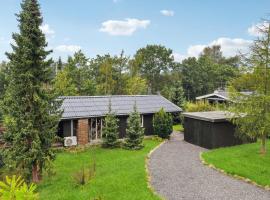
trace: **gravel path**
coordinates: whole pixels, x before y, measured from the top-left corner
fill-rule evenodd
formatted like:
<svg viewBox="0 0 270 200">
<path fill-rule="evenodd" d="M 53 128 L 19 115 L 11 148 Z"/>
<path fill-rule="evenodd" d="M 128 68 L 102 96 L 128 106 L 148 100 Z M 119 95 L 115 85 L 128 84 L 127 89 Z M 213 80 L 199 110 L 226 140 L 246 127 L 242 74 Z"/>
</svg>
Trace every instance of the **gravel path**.
<svg viewBox="0 0 270 200">
<path fill-rule="evenodd" d="M 151 184 L 157 193 L 169 200 L 179 200 L 183 199 L 190 200 L 265 200 L 270 200 L 270 192 L 236 179 L 227 176 L 207 167 L 202 164 L 199 158 L 199 153 L 206 150 L 202 148 L 188 143 L 184 141 L 182 134 L 174 133 L 171 138 L 171 140 L 162 145 L 162 146 L 152 153 L 149 162 L 149 169 L 151 177 Z"/>
</svg>

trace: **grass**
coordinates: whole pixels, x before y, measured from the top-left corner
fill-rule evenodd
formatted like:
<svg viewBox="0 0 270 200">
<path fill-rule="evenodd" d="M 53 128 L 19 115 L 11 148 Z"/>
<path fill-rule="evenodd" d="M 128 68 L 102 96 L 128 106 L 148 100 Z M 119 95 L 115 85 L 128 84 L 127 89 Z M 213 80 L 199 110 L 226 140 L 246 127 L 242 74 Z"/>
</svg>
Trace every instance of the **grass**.
<svg viewBox="0 0 270 200">
<path fill-rule="evenodd" d="M 260 185 L 265 186 L 270 185 L 270 139 L 267 144 L 268 151 L 266 155 L 262 155 L 259 153 L 260 149 L 260 143 L 258 142 L 256 143 L 240 145 L 232 147 L 222 148 L 205 152 L 202 155 L 203 159 L 209 164 L 211 164 L 220 169 L 222 169 L 229 174 L 236 175 L 247 178 L 255 182 Z"/>
<path fill-rule="evenodd" d="M 147 181 L 145 167 L 145 159 L 150 150 L 157 146 L 161 142 L 154 139 L 148 139 L 144 141 L 145 146 L 142 150 L 136 151 L 131 151 L 120 149 L 104 149 L 100 147 L 93 147 L 79 153 L 63 152 L 57 154 L 57 158 L 54 163 L 55 165 L 56 175 L 49 177 L 45 177 L 42 183 L 38 185 L 38 190 L 41 200 L 88 200 L 93 200 L 99 197 L 103 200 L 140 200 L 144 199 L 151 200 L 157 200 L 161 198 L 153 194 L 151 190 L 147 186 Z M 72 176 L 75 173 L 83 166 L 93 161 L 93 157 L 95 157 L 96 163 L 96 174 L 93 180 L 84 186 L 76 186 Z"/>
<path fill-rule="evenodd" d="M 173 130 L 176 131 L 183 132 L 184 130 L 183 126 L 180 124 L 175 125 L 173 126 Z"/>
</svg>

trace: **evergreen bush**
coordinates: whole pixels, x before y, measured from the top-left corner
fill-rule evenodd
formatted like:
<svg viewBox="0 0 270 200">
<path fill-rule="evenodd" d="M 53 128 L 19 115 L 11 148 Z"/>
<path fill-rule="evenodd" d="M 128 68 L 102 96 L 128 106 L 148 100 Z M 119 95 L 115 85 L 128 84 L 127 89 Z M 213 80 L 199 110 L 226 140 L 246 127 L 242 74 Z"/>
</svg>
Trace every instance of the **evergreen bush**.
<svg viewBox="0 0 270 200">
<path fill-rule="evenodd" d="M 164 138 L 169 138 L 169 137 L 173 130 L 173 124 L 172 115 L 170 113 L 166 113 L 163 108 L 161 110 L 154 115 L 153 121 L 154 131 L 159 137 Z"/>
<path fill-rule="evenodd" d="M 129 116 L 127 123 L 127 128 L 126 133 L 127 131 L 127 137 L 124 144 L 124 147 L 128 149 L 141 149 L 143 146 L 144 128 L 142 127 L 140 115 L 137 111 L 136 103 L 135 103 L 133 111 Z"/>
</svg>

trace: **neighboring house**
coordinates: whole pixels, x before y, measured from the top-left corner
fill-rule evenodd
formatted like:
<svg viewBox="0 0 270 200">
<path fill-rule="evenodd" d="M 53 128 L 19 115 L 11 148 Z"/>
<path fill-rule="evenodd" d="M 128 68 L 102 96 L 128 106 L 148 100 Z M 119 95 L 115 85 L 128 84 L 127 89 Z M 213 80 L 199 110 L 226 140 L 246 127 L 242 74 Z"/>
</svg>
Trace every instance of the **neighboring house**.
<svg viewBox="0 0 270 200">
<path fill-rule="evenodd" d="M 210 103 L 221 103 L 230 101 L 229 94 L 229 92 L 227 91 L 221 90 L 217 90 L 213 92 L 213 93 L 197 97 L 196 96 L 196 100 L 206 100 Z M 251 92 L 240 92 L 245 95 L 249 95 L 253 93 Z"/>
<path fill-rule="evenodd" d="M 59 126 L 58 135 L 61 137 L 74 137 L 75 136 L 79 145 L 83 145 L 102 138 L 102 131 L 104 124 L 104 118 L 108 112 L 109 101 L 111 101 L 112 110 L 116 115 L 119 120 L 119 138 L 123 138 L 126 134 L 127 120 L 129 114 L 133 111 L 133 107 L 136 102 L 137 109 L 141 116 L 141 121 L 142 125 L 145 129 L 145 135 L 149 135 L 153 134 L 153 115 L 163 107 L 166 112 L 173 113 L 178 113 L 183 110 L 165 98 L 159 95 L 136 95 L 132 96 L 126 95 L 115 96 L 83 96 L 61 97 L 63 100 L 62 108 L 63 112 Z"/>
</svg>

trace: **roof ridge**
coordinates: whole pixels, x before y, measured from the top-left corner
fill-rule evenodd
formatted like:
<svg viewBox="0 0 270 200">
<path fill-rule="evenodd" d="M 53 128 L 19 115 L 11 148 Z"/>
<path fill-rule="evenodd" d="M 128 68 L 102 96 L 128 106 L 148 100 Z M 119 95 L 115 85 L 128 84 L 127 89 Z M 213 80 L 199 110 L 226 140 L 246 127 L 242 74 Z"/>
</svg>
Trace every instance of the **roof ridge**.
<svg viewBox="0 0 270 200">
<path fill-rule="evenodd" d="M 160 95 L 103 95 L 105 96 L 99 95 L 101 96 L 61 96 L 58 98 L 101 98 L 116 97 L 147 97 L 158 96 L 162 96 Z"/>
</svg>

